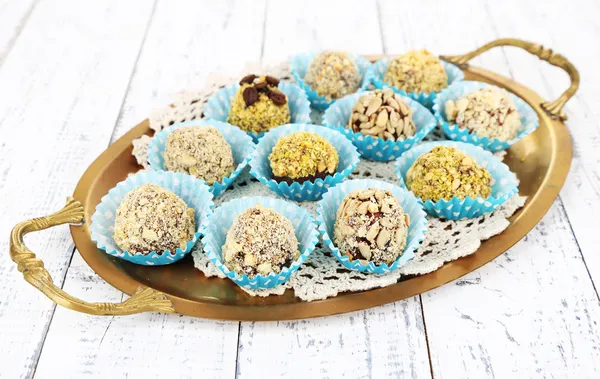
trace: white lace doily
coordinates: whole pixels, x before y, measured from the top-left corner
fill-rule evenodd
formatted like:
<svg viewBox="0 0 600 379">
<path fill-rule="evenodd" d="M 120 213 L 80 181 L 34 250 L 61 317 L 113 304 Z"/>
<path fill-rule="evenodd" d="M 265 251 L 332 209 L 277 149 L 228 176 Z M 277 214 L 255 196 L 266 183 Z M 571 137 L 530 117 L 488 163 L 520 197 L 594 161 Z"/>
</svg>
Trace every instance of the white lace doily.
<svg viewBox="0 0 600 379">
<path fill-rule="evenodd" d="M 285 284 L 273 289 L 258 291 L 244 290 L 254 296 L 264 296 L 281 294 L 288 289 L 293 289 L 296 296 L 305 301 L 317 300 L 335 296 L 340 292 L 353 291 L 361 291 L 385 286 L 396 283 L 403 276 L 425 274 L 436 270 L 445 263 L 474 253 L 479 247 L 482 241 L 500 233 L 510 225 L 508 218 L 525 203 L 526 197 L 515 195 L 493 213 L 472 220 L 450 221 L 428 217 L 429 225 L 424 240 L 415 254 L 415 258 L 399 270 L 383 275 L 365 274 L 345 269 L 320 242 L 311 256 Z M 175 123 L 201 118 L 205 103 L 216 90 L 237 80 L 238 77 L 210 76 L 206 87 L 199 91 L 183 93 L 175 100 L 174 105 L 154 111 L 150 117 L 150 127 L 157 132 Z M 235 198 L 260 195 L 277 196 L 249 175 L 247 168 L 229 190 L 214 201 L 216 206 Z M 375 178 L 397 184 L 393 162 L 386 163 L 362 160 L 350 178 Z M 196 267 L 207 276 L 226 277 L 208 260 L 199 243 L 192 253 Z M 249 65 L 241 75 L 258 72 L 272 75 L 285 80 L 293 80 L 286 62 L 274 67 L 262 67 L 258 65 Z M 147 169 L 148 146 L 151 138 L 146 135 L 133 142 L 133 154 L 140 165 Z M 300 202 L 299 205 L 308 209 L 316 216 L 316 202 Z M 437 130 L 429 136 L 428 140 L 445 139 L 441 130 Z M 320 124 L 321 116 L 320 112 L 313 112 L 313 122 Z"/>
</svg>

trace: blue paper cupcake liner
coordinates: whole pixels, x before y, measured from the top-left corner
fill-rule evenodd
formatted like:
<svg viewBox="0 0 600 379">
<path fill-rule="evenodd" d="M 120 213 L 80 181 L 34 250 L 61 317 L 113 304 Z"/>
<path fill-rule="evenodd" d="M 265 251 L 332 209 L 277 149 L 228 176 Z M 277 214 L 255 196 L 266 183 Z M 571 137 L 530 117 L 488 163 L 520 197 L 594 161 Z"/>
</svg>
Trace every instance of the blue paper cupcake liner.
<svg viewBox="0 0 600 379">
<path fill-rule="evenodd" d="M 278 87 L 287 97 L 290 110 L 290 115 L 291 123 L 310 123 L 310 104 L 303 89 L 296 84 L 280 81 Z M 237 82 L 223 88 L 216 92 L 208 101 L 204 109 L 204 114 L 207 118 L 224 122 L 227 122 L 232 101 L 240 86 Z M 266 133 L 247 132 L 252 138 L 256 142 Z"/>
<path fill-rule="evenodd" d="M 311 201 L 318 200 L 330 188 L 341 182 L 349 176 L 356 167 L 359 161 L 359 155 L 354 145 L 340 132 L 322 126 L 306 124 L 288 124 L 272 130 L 264 135 L 260 140 L 250 162 L 251 169 L 250 173 L 272 191 L 286 198 L 296 201 Z M 269 160 L 269 156 L 277 142 L 281 138 L 294 132 L 313 132 L 320 135 L 331 143 L 337 151 L 339 156 L 339 162 L 338 167 L 334 175 L 329 175 L 324 179 L 317 178 L 314 182 L 306 181 L 302 183 L 295 182 L 290 185 L 285 182 L 278 182 L 273 179 Z"/>
<path fill-rule="evenodd" d="M 392 88 L 397 93 L 412 98 L 430 109 L 433 107 L 437 92 L 414 92 L 408 93 L 404 90 L 399 89 L 384 82 L 384 78 L 389 62 L 394 58 L 388 57 L 378 61 L 371 66 L 371 71 L 370 76 L 373 83 L 377 89 L 388 88 Z M 456 66 L 445 61 L 441 61 L 443 67 L 448 77 L 448 86 L 461 81 L 464 79 L 464 73 Z"/>
<path fill-rule="evenodd" d="M 370 92 L 363 91 L 349 95 L 337 101 L 326 110 L 323 116 L 323 125 L 339 131 L 348 137 L 357 148 L 362 157 L 373 160 L 380 161 L 390 161 L 396 159 L 405 151 L 411 148 L 418 143 L 437 126 L 437 121 L 433 115 L 426 107 L 415 101 L 405 96 L 401 96 L 413 112 L 412 116 L 416 127 L 416 132 L 413 136 L 401 141 L 394 141 L 377 138 L 353 131 L 347 127 L 348 122 L 352 113 L 352 108 L 358 101 L 361 96 Z"/>
<path fill-rule="evenodd" d="M 433 106 L 434 114 L 448 138 L 452 140 L 465 142 L 479 146 L 487 150 L 495 152 L 505 150 L 534 131 L 539 126 L 539 119 L 536 112 L 530 105 L 520 98 L 509 92 L 509 95 L 514 102 L 518 111 L 521 116 L 521 121 L 523 128 L 514 139 L 503 141 L 486 137 L 479 137 L 465 128 L 460 128 L 457 124 L 448 122 L 445 112 L 445 103 L 449 100 L 456 100 L 478 89 L 489 87 L 504 89 L 482 82 L 468 81 L 464 81 L 452 85 L 439 93 Z"/>
<path fill-rule="evenodd" d="M 287 281 L 298 269 L 313 251 L 318 241 L 318 234 L 313 217 L 304 209 L 292 203 L 279 199 L 267 197 L 247 197 L 230 201 L 218 207 L 210 218 L 210 222 L 204 231 L 205 235 L 202 240 L 204 250 L 212 262 L 229 278 L 240 286 L 254 290 L 272 288 Z M 271 209 L 286 217 L 292 224 L 299 243 L 300 257 L 288 267 L 284 267 L 280 273 L 272 273 L 266 276 L 258 275 L 250 279 L 245 273 L 241 275 L 227 268 L 222 261 L 222 248 L 225 243 L 227 232 L 231 227 L 235 218 L 247 209 L 255 206 L 256 204 L 260 204 L 265 208 Z"/>
<path fill-rule="evenodd" d="M 335 100 L 329 100 L 324 96 L 319 96 L 315 90 L 304 81 L 307 70 L 315 55 L 320 52 L 308 52 L 295 55 L 290 61 L 291 68 L 293 77 L 301 88 L 307 93 L 309 101 L 314 108 L 318 110 L 326 110 Z M 361 81 L 359 90 L 365 90 L 369 85 L 371 81 L 370 74 L 370 69 L 371 63 L 368 59 L 356 54 L 349 54 L 354 60 L 358 67 L 361 77 Z"/>
<path fill-rule="evenodd" d="M 96 243 L 98 248 L 104 250 L 107 254 L 141 265 L 165 265 L 173 263 L 181 259 L 190 252 L 208 223 L 208 218 L 212 211 L 213 203 L 213 197 L 205 183 L 192 176 L 181 173 L 158 171 L 141 172 L 131 176 L 119 183 L 106 194 L 97 206 L 90 225 L 91 239 Z M 197 231 L 192 240 L 188 241 L 185 249 L 177 248 L 175 252 L 166 251 L 162 252 L 153 251 L 147 254 L 130 253 L 117 246 L 113 238 L 116 212 L 125 195 L 139 186 L 148 183 L 153 183 L 170 191 L 178 196 L 191 208 L 195 209 L 195 218 Z"/>
<path fill-rule="evenodd" d="M 229 124 L 219 121 L 202 119 L 176 124 L 158 133 L 153 137 L 149 147 L 149 154 L 148 158 L 151 168 L 158 171 L 160 170 L 164 171 L 164 155 L 166 140 L 169 134 L 176 129 L 184 127 L 203 126 L 213 126 L 219 131 L 230 146 L 236 167 L 234 171 L 228 176 L 210 186 L 210 190 L 214 197 L 221 195 L 235 180 L 246 166 L 255 148 L 252 138 L 248 136 L 245 132 L 238 128 Z"/>
<path fill-rule="evenodd" d="M 414 253 L 423 239 L 427 228 L 426 214 L 418 200 L 411 192 L 389 183 L 377 180 L 367 179 L 359 179 L 344 182 L 329 191 L 318 204 L 317 213 L 318 227 L 325 243 L 343 266 L 351 270 L 376 274 L 383 274 L 397 269 L 415 257 Z M 405 213 L 409 215 L 410 221 L 406 245 L 403 254 L 389 266 L 384 263 L 378 266 L 372 262 L 365 264 L 359 260 L 351 260 L 336 247 L 332 239 L 338 209 L 344 198 L 352 191 L 369 188 L 375 188 L 390 191 L 397 198 Z"/>
<path fill-rule="evenodd" d="M 468 197 L 462 200 L 455 197 L 449 200 L 440 200 L 435 202 L 428 200 L 424 202 L 420 198 L 416 197 L 423 205 L 425 209 L 430 215 L 451 220 L 457 220 L 465 218 L 475 218 L 493 211 L 511 197 L 518 192 L 518 186 L 519 182 L 515 174 L 511 172 L 508 166 L 503 163 L 495 156 L 489 152 L 477 146 L 465 143 L 452 141 L 437 141 L 422 144 L 404 153 L 396 162 L 396 172 L 402 187 L 407 188 L 405 182 L 407 172 L 417 158 L 437 146 L 447 146 L 456 148 L 472 158 L 481 166 L 488 170 L 492 177 L 492 194 L 485 199 L 481 197 L 473 198 Z"/>
</svg>

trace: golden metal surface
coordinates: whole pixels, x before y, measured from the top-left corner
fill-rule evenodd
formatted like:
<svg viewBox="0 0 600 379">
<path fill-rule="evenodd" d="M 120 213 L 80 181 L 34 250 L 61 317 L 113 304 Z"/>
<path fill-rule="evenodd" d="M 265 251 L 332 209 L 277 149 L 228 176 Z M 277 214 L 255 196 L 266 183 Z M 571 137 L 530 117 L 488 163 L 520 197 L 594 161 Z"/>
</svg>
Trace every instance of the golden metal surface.
<svg viewBox="0 0 600 379">
<path fill-rule="evenodd" d="M 26 234 L 46 229 L 55 226 L 67 223 L 74 224 L 81 224 L 84 217 L 84 208 L 80 202 L 72 198 L 68 198 L 67 203 L 61 210 L 50 215 L 25 221 L 18 224 L 12 230 L 10 240 L 10 257 L 18 265 L 18 271 L 22 272 L 25 280 L 42 292 L 57 304 L 76 311 L 96 315 L 126 315 L 150 311 L 156 311 L 170 313 L 174 312 L 173 306 L 165 295 L 151 288 L 139 287 L 130 298 L 120 303 L 90 303 L 71 296 L 55 285 L 49 273 L 44 267 L 43 262 L 25 246 L 23 239 Z"/>
<path fill-rule="evenodd" d="M 500 255 L 526 235 L 537 223 L 551 206 L 566 178 L 572 157 L 572 143 L 566 127 L 561 121 L 561 107 L 577 88 L 578 78 L 576 70 L 563 58 L 573 80 L 571 88 L 550 106 L 531 90 L 505 77 L 480 68 L 463 66 L 467 80 L 485 81 L 507 89 L 528 102 L 538 113 L 540 125 L 536 131 L 509 149 L 505 161 L 520 180 L 519 194 L 528 196 L 527 204 L 511 218 L 511 226 L 501 234 L 483 242 L 476 253 L 449 263 L 429 274 L 407 278 L 387 287 L 360 292 L 343 293 L 333 298 L 306 303 L 296 298 L 290 289 L 282 295 L 263 298 L 249 296 L 228 279 L 208 278 L 195 268 L 191 256 L 171 265 L 156 267 L 141 266 L 109 256 L 94 246 L 88 226 L 96 206 L 107 192 L 130 173 L 140 169 L 131 154 L 133 140 L 151 132 L 148 120 L 143 121 L 112 145 L 94 161 L 81 178 L 73 195 L 83 206 L 84 225 L 71 227 L 71 232 L 77 249 L 91 268 L 110 284 L 123 292 L 140 297 L 139 288 L 149 287 L 152 303 L 144 302 L 146 308 L 142 309 L 139 301 L 136 307 L 127 306 L 128 310 L 142 311 L 153 310 L 175 312 L 198 317 L 233 320 L 282 320 L 324 316 L 368 308 L 414 296 L 454 280 L 476 269 Z M 22 243 L 22 236 L 28 232 L 63 223 L 80 221 L 82 209 L 71 201 L 66 209 L 48 217 L 46 221 L 30 221 L 17 225 L 11 237 L 11 255 L 28 281 L 58 303 L 71 309 L 94 314 L 106 314 L 103 306 L 89 305 L 69 296 L 54 286 L 42 264 Z M 524 42 L 516 40 L 498 40 L 464 56 L 445 58 L 463 64 L 473 57 L 494 46 L 511 45 Z M 555 64 L 560 56 L 531 43 L 529 51 Z M 382 56 L 370 56 L 374 61 Z M 559 120 L 548 115 L 558 115 Z M 41 267 L 42 273 L 34 274 Z M 122 311 L 118 314 L 135 313 Z"/>
<path fill-rule="evenodd" d="M 440 56 L 444 60 L 457 65 L 463 69 L 467 67 L 470 60 L 488 50 L 494 47 L 503 46 L 512 46 L 521 48 L 536 56 L 542 60 L 546 61 L 553 65 L 561 68 L 567 72 L 571 80 L 571 86 L 557 99 L 550 102 L 542 102 L 540 105 L 548 114 L 555 118 L 565 121 L 567 117 L 562 109 L 564 105 L 575 93 L 579 86 L 580 79 L 579 74 L 574 66 L 568 59 L 561 55 L 552 51 L 552 49 L 546 48 L 539 44 L 534 43 L 512 38 L 506 38 L 493 41 L 467 54 L 451 56 Z"/>
</svg>

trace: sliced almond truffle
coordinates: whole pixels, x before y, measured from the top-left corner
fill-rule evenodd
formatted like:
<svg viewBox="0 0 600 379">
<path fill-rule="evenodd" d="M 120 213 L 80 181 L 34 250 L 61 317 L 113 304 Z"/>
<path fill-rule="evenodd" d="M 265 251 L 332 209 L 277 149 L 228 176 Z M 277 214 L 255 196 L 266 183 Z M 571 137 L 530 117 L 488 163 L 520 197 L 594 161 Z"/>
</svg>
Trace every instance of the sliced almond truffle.
<svg viewBox="0 0 600 379">
<path fill-rule="evenodd" d="M 248 209 L 236 217 L 226 236 L 226 241 L 222 251 L 223 262 L 230 269 L 239 274 L 245 274 L 251 278 L 259 274 L 265 276 L 274 273 L 279 273 L 284 267 L 288 267 L 300 256 L 299 245 L 292 223 L 286 218 L 273 210 L 258 205 Z"/>
<path fill-rule="evenodd" d="M 390 191 L 373 188 L 354 191 L 345 197 L 338 209 L 334 229 L 334 242 L 338 249 L 352 260 L 356 259 L 373 262 L 378 265 L 384 263 L 390 265 L 403 254 L 406 243 L 410 222 L 409 218 L 397 200 Z"/>
<path fill-rule="evenodd" d="M 486 198 L 491 195 L 491 175 L 486 169 L 478 165 L 472 158 L 456 148 L 444 146 L 438 146 L 418 157 L 409 169 L 406 175 L 406 184 L 408 189 L 423 200 L 437 201 L 442 199 L 449 200 L 455 197 L 460 199 L 481 197 Z"/>
<path fill-rule="evenodd" d="M 347 127 L 355 132 L 359 132 L 363 134 L 394 141 L 399 140 L 403 140 L 414 135 L 416 131 L 416 127 L 412 117 L 412 110 L 405 102 L 400 95 L 396 94 L 390 89 L 376 90 L 360 97 L 357 103 L 353 106 L 352 111 Z"/>
<path fill-rule="evenodd" d="M 356 92 L 360 86 L 361 78 L 359 69 L 355 61 L 347 53 L 326 51 L 315 55 L 308 68 L 304 80 L 320 96 L 326 97 L 328 100 L 340 98 L 348 94 Z"/>
<path fill-rule="evenodd" d="M 426 50 L 411 51 L 395 58 L 390 61 L 386 72 L 384 76 L 384 82 L 392 86 L 405 91 L 409 93 L 414 92 L 438 92 L 447 87 L 447 75 L 439 59 Z"/>
<path fill-rule="evenodd" d="M 229 123 L 237 126 L 246 131 L 258 133 L 265 132 L 277 126 L 289 123 L 291 119 L 290 111 L 287 96 L 278 89 L 279 79 L 269 76 L 263 76 L 249 75 L 240 80 L 240 86 L 232 101 L 227 121 Z"/>
<path fill-rule="evenodd" d="M 234 161 L 231 148 L 220 132 L 215 127 L 187 127 L 176 129 L 167 136 L 164 157 L 164 166 L 166 170 L 187 173 L 205 181 L 210 185 L 221 181 L 232 173 L 234 169 Z"/>
<path fill-rule="evenodd" d="M 296 132 L 283 137 L 279 139 L 269 156 L 270 165 L 273 173 L 273 178 L 278 181 L 284 181 L 289 183 L 296 182 L 303 182 L 309 180 L 313 181 L 318 178 L 324 179 L 327 176 L 335 173 L 339 163 L 339 158 L 338 153 L 333 145 L 328 141 L 316 133 L 310 132 Z"/>
<path fill-rule="evenodd" d="M 153 251 L 161 253 L 167 250 L 174 253 L 177 248 L 185 249 L 187 242 L 192 240 L 196 229 L 194 214 L 194 209 L 189 208 L 183 200 L 173 193 L 157 185 L 149 183 L 140 186 L 126 194 L 118 208 L 116 214 L 114 230 L 114 239 L 117 245 L 123 250 L 133 254 L 147 254 Z"/>
<path fill-rule="evenodd" d="M 515 138 L 519 132 L 523 127 L 520 120 L 521 117 L 513 101 L 507 91 L 493 87 L 486 87 L 472 92 L 467 95 L 462 97 L 455 101 L 450 100 L 446 102 L 445 107 L 446 114 L 448 121 L 456 123 L 461 128 L 465 128 L 474 133 L 478 136 L 505 141 Z"/>
</svg>

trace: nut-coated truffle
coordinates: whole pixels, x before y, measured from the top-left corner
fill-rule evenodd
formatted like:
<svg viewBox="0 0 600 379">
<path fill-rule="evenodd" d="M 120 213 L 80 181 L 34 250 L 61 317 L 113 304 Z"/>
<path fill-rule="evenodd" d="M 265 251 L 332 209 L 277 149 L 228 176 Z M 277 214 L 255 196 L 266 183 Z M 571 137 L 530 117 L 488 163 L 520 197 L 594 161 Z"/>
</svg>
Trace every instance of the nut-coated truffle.
<svg viewBox="0 0 600 379">
<path fill-rule="evenodd" d="M 409 93 L 414 92 L 438 92 L 447 87 L 447 75 L 439 59 L 426 50 L 411 51 L 395 58 L 390 61 L 386 72 L 384 76 L 384 82 L 399 89 L 404 90 Z"/>
<path fill-rule="evenodd" d="M 321 96 L 325 97 L 329 100 L 336 99 L 357 91 L 360 86 L 361 79 L 360 72 L 356 63 L 348 54 L 341 52 L 324 51 L 315 55 L 308 68 L 304 79 L 307 84 Z"/>
</svg>

